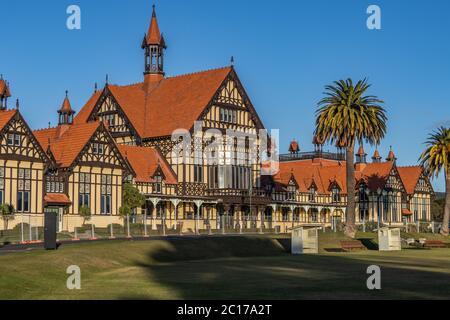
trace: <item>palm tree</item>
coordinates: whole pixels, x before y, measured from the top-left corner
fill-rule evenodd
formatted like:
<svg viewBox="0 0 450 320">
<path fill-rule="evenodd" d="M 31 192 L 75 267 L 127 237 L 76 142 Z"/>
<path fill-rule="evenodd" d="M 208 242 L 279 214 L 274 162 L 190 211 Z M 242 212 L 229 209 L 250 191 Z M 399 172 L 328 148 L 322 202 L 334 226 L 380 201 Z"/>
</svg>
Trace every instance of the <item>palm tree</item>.
<svg viewBox="0 0 450 320">
<path fill-rule="evenodd" d="M 356 232 L 355 225 L 355 178 L 354 153 L 355 143 L 365 141 L 371 145 L 379 143 L 386 133 L 386 127 L 387 117 L 384 108 L 379 105 L 385 103 L 375 96 L 369 95 L 364 95 L 370 86 L 366 79 L 358 81 L 355 86 L 351 79 L 335 81 L 332 85 L 325 86 L 324 98 L 319 101 L 316 113 L 316 122 L 315 135 L 324 142 L 336 143 L 346 147 L 346 176 L 348 197 L 347 197 L 346 220 L 344 231 L 347 236 L 354 237 Z"/>
<path fill-rule="evenodd" d="M 450 128 L 441 127 L 430 134 L 426 142 L 427 147 L 420 157 L 421 164 L 424 168 L 427 175 L 431 177 L 438 177 L 439 173 L 443 170 L 446 184 L 446 194 L 444 211 L 443 224 L 441 232 L 444 236 L 449 234 L 450 197 Z"/>
</svg>

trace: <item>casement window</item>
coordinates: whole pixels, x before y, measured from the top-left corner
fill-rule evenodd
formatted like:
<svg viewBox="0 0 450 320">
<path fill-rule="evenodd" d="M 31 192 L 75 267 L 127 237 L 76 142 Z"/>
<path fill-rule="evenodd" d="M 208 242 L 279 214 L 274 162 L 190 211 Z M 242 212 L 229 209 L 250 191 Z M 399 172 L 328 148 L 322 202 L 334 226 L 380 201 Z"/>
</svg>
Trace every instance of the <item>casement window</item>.
<svg viewBox="0 0 450 320">
<path fill-rule="evenodd" d="M 289 185 L 287 188 L 287 200 L 291 201 L 295 201 L 296 199 L 296 189 L 295 185 Z"/>
<path fill-rule="evenodd" d="M 101 210 L 100 214 L 107 215 L 111 214 L 111 205 L 112 183 L 112 176 L 110 175 L 101 175 Z"/>
<path fill-rule="evenodd" d="M 331 191 L 332 197 L 332 201 L 336 203 L 341 201 L 340 194 L 340 190 L 336 185 L 332 187 L 332 193 Z"/>
<path fill-rule="evenodd" d="M 112 127 L 115 126 L 115 115 L 113 114 L 109 114 L 104 116 L 103 115 L 104 122 L 108 124 L 108 125 Z"/>
<path fill-rule="evenodd" d="M 89 173 L 80 173 L 79 176 L 79 207 L 85 206 L 90 208 L 90 189 L 91 177 Z"/>
<path fill-rule="evenodd" d="M 0 204 L 3 204 L 4 202 L 4 196 L 5 180 L 4 181 L 5 170 L 4 168 L 0 168 Z"/>
<path fill-rule="evenodd" d="M 412 201 L 412 210 L 414 218 L 414 221 L 418 221 L 419 220 L 418 199 L 417 197 L 414 197 Z"/>
<path fill-rule="evenodd" d="M 287 211 L 284 207 L 282 213 L 282 221 L 284 222 L 289 221 L 289 214 L 288 209 Z"/>
<path fill-rule="evenodd" d="M 64 184 L 62 178 L 57 176 L 50 175 L 46 177 L 46 192 L 49 193 L 64 193 Z"/>
<path fill-rule="evenodd" d="M 310 217 L 310 221 L 313 222 L 318 222 L 318 215 L 317 211 L 313 211 L 315 210 L 311 211 Z"/>
<path fill-rule="evenodd" d="M 104 144 L 100 143 L 93 143 L 92 146 L 92 153 L 95 154 L 103 155 L 104 154 L 104 150 L 105 148 Z"/>
<path fill-rule="evenodd" d="M 17 205 L 16 207 L 18 212 L 30 212 L 30 208 L 31 184 L 31 169 L 24 169 L 20 168 L 18 171 L 18 178 Z"/>
<path fill-rule="evenodd" d="M 203 181 L 203 166 L 201 165 L 195 164 L 194 167 L 194 182 L 197 183 L 202 183 Z"/>
<path fill-rule="evenodd" d="M 220 108 L 220 120 L 221 122 L 232 123 L 234 124 L 237 123 L 237 110 L 231 110 L 223 108 Z"/>
<path fill-rule="evenodd" d="M 309 190 L 309 193 L 308 198 L 309 202 L 315 202 L 316 200 L 316 188 L 313 186 L 311 186 Z"/>
<path fill-rule="evenodd" d="M 154 183 L 154 193 L 162 193 L 162 177 L 159 175 L 158 175 L 154 177 L 155 182 Z"/>
<path fill-rule="evenodd" d="M 427 200 L 428 199 L 424 198 L 422 200 L 422 220 L 427 220 Z"/>
<path fill-rule="evenodd" d="M 210 189 L 214 189 L 218 188 L 218 167 L 217 165 L 213 165 L 208 167 L 208 186 Z"/>
<path fill-rule="evenodd" d="M 22 144 L 22 139 L 20 134 L 8 134 L 7 144 L 10 146 L 21 146 Z"/>
</svg>

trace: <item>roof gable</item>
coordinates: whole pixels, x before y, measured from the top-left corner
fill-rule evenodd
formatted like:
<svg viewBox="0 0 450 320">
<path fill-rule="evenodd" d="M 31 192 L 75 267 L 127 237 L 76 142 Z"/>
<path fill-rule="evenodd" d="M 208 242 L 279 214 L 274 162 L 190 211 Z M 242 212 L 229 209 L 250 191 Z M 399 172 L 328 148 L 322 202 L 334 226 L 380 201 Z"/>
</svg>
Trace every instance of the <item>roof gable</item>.
<svg viewBox="0 0 450 320">
<path fill-rule="evenodd" d="M 153 178 L 160 169 L 165 179 L 166 183 L 173 184 L 177 184 L 177 177 L 170 166 L 165 159 L 156 148 L 148 147 L 143 147 L 124 145 L 118 145 L 120 151 L 122 155 L 130 164 L 136 174 L 135 178 L 136 182 L 150 183 L 155 181 Z"/>
<path fill-rule="evenodd" d="M 181 128 L 190 130 L 202 113 L 208 106 L 223 83 L 232 70 L 231 66 L 190 74 L 165 78 L 158 82 L 140 83 L 126 86 L 108 85 L 102 93 L 95 93 L 89 100 L 76 117 L 74 123 L 81 123 L 93 120 L 96 107 L 101 103 L 101 97 L 110 94 L 115 100 L 141 138 L 148 138 L 166 136 L 170 136 L 174 130 Z"/>
</svg>

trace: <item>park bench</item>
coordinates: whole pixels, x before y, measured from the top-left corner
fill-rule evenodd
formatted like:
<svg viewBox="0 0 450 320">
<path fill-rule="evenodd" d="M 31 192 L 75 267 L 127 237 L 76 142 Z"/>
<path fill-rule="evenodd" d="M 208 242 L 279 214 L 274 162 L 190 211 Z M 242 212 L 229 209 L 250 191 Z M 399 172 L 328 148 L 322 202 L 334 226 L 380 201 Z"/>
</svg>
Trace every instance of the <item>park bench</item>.
<svg viewBox="0 0 450 320">
<path fill-rule="evenodd" d="M 365 246 L 358 240 L 343 240 L 341 241 L 340 241 L 342 249 L 346 251 L 353 250 L 361 250 L 365 249 Z"/>
<path fill-rule="evenodd" d="M 424 247 L 429 248 L 444 248 L 447 246 L 444 243 L 444 242 L 437 240 L 426 240 L 424 246 Z"/>
</svg>

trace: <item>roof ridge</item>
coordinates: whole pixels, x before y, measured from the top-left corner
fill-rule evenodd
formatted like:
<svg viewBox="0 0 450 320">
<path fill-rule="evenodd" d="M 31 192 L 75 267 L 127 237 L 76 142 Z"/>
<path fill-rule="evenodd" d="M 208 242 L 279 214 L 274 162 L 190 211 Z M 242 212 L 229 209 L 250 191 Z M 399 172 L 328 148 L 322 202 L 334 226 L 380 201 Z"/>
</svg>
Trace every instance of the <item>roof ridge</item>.
<svg viewBox="0 0 450 320">
<path fill-rule="evenodd" d="M 230 69 L 233 67 L 227 66 L 222 66 L 224 67 L 220 67 L 208 69 L 205 70 L 188 73 L 173 76 L 169 76 L 164 79 L 169 79 L 181 77 L 193 75 L 209 72 L 214 71 L 222 70 L 226 69 Z"/>
</svg>

